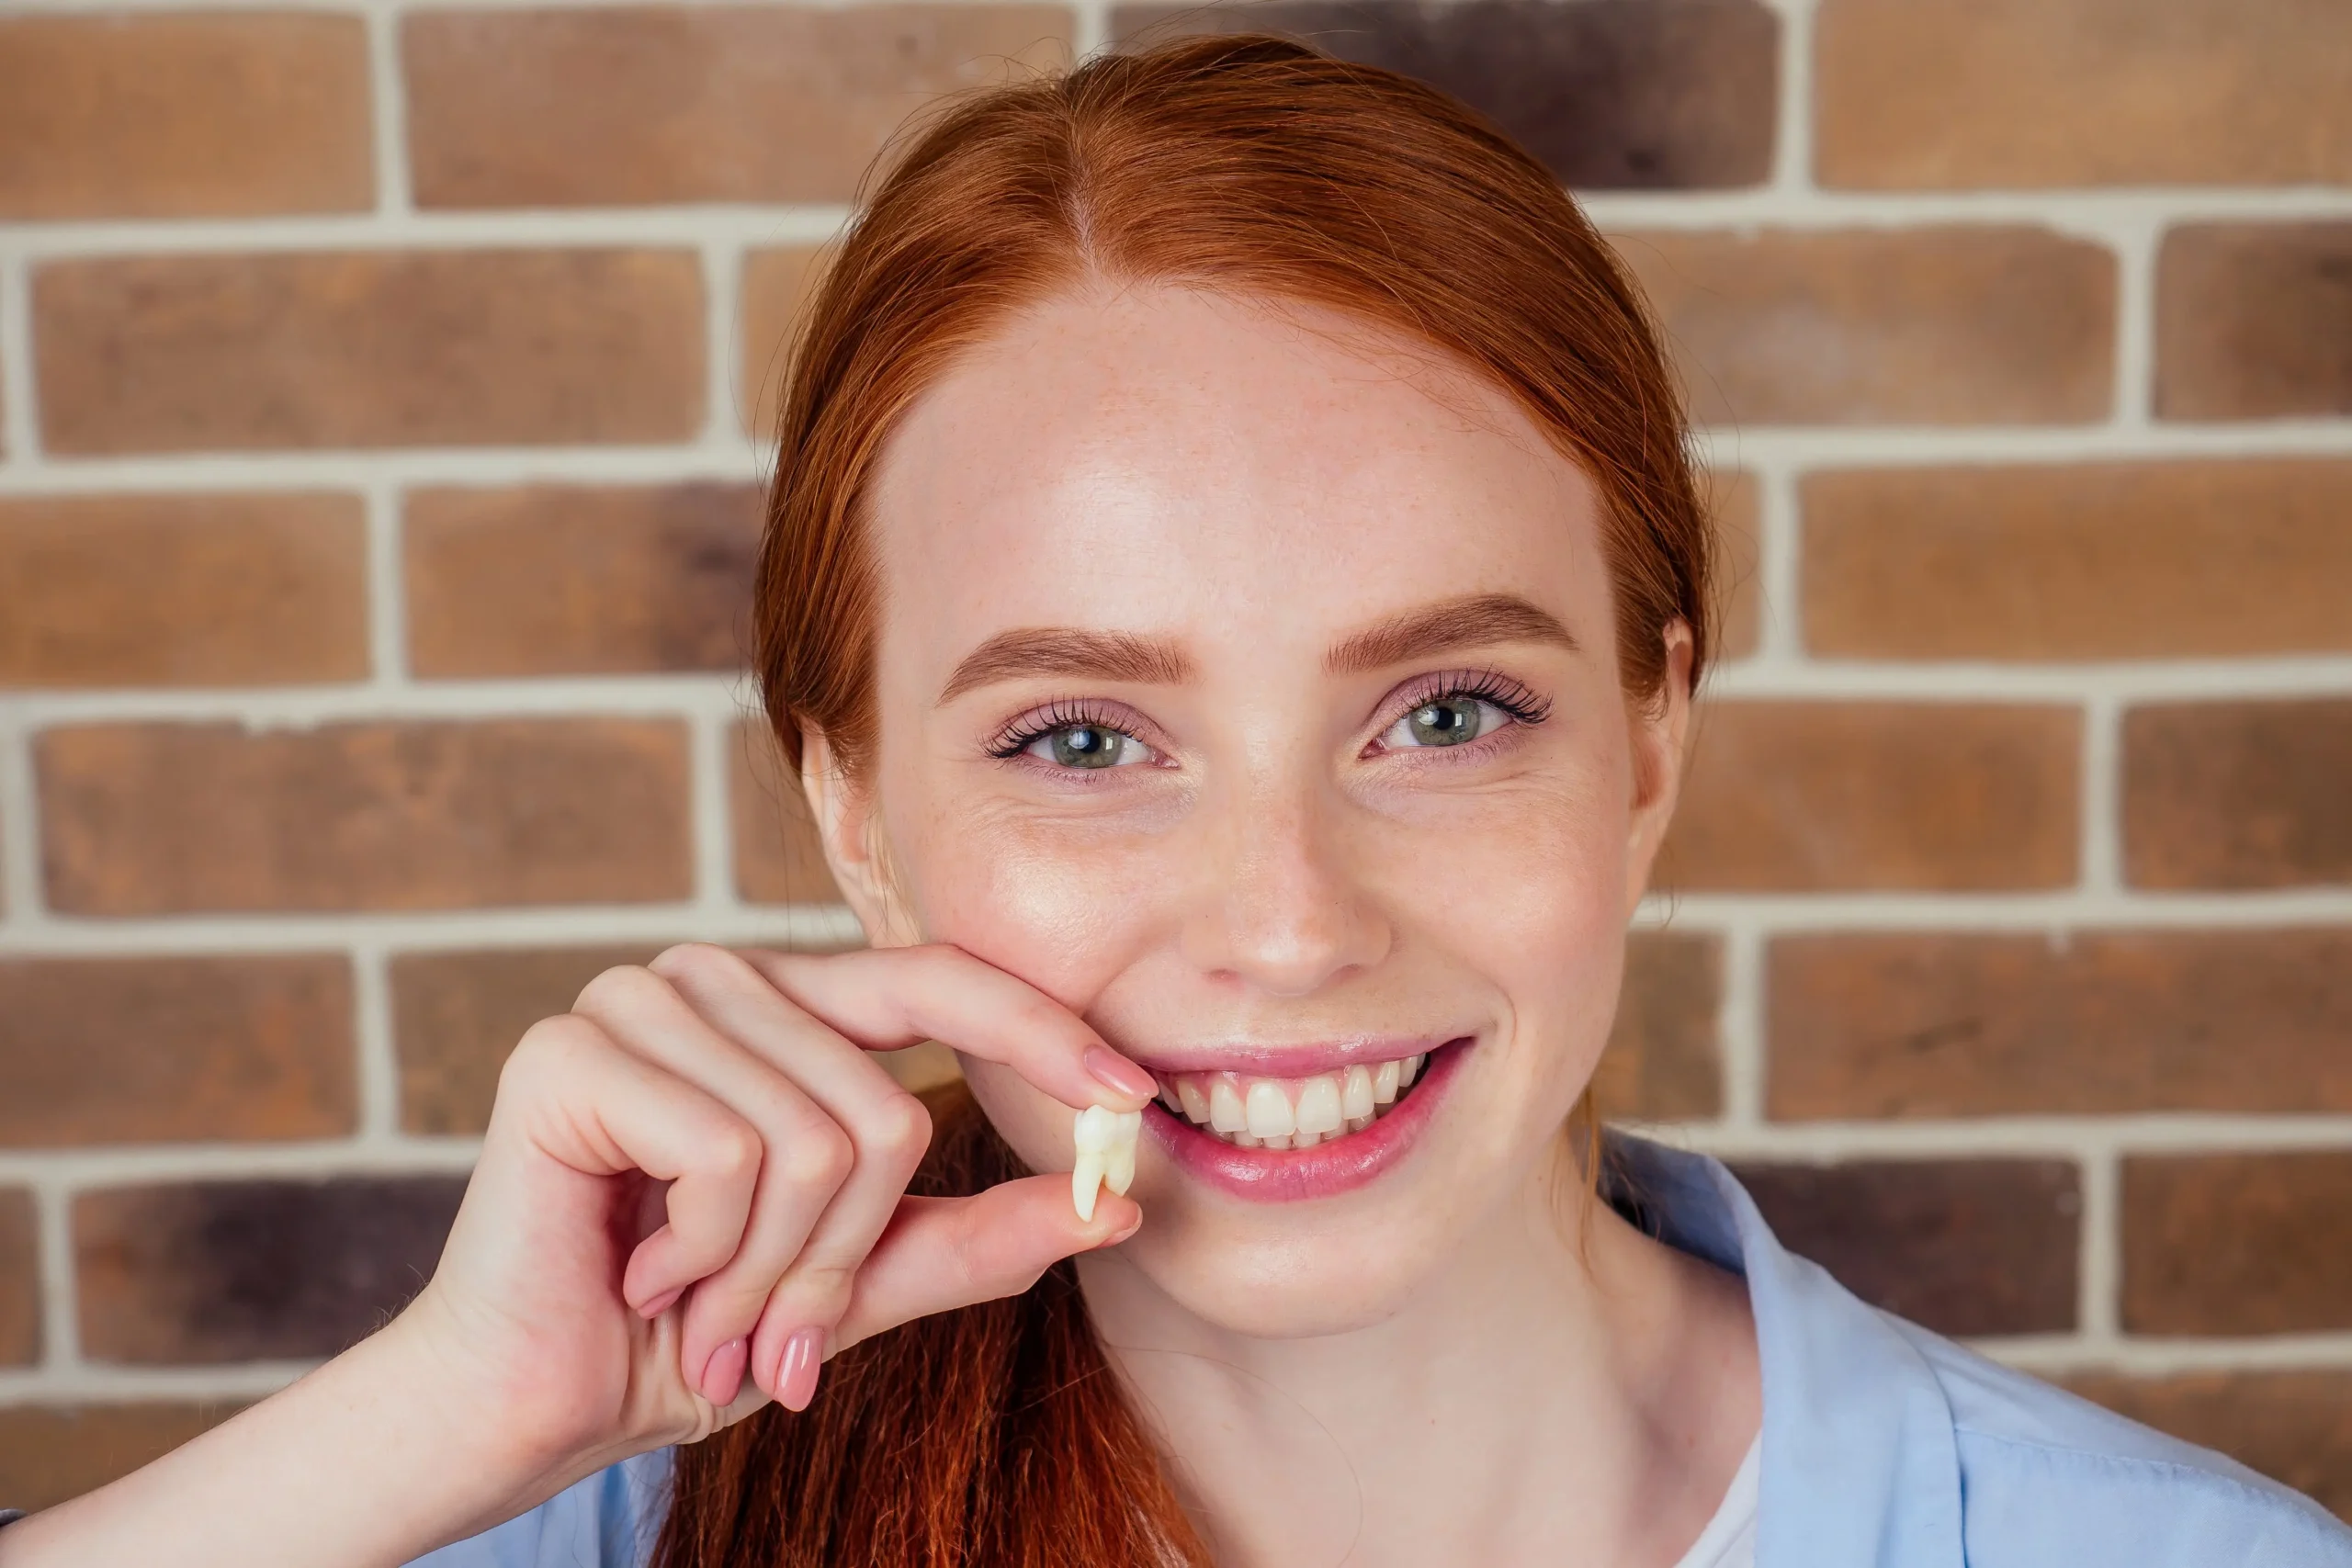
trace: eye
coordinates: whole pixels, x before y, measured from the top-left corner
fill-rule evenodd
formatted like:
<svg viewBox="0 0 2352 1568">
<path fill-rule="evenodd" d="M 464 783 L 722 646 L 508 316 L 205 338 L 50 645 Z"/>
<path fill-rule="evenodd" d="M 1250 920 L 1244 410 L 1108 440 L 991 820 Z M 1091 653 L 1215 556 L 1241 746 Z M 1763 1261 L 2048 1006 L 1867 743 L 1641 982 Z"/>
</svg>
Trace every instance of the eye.
<svg viewBox="0 0 2352 1568">
<path fill-rule="evenodd" d="M 1412 708 L 1397 719 L 1379 739 L 1383 749 L 1445 748 L 1462 745 L 1491 734 L 1514 719 L 1497 704 L 1465 693 L 1454 693 L 1437 696 Z"/>
<path fill-rule="evenodd" d="M 1157 753 L 1131 736 L 1104 726 L 1082 723 L 1062 725 L 1035 736 L 1020 749 L 1022 752 L 1062 767 L 1088 770 L 1102 770 L 1153 761 Z"/>
</svg>

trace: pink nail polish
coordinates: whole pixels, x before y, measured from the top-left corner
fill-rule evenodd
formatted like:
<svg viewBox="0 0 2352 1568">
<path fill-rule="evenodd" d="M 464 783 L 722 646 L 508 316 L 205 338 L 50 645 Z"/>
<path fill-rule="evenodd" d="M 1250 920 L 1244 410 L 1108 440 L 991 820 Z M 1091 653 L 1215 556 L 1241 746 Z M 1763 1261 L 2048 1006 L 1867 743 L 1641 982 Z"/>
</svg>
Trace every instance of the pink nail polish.
<svg viewBox="0 0 2352 1568">
<path fill-rule="evenodd" d="M 1102 1046 L 1089 1046 L 1081 1060 L 1092 1077 L 1124 1095 L 1141 1100 L 1149 1100 L 1158 1095 L 1158 1085 L 1148 1072 Z"/>
<path fill-rule="evenodd" d="M 739 1336 L 717 1348 L 707 1361 L 699 1384 L 699 1393 L 712 1405 L 724 1406 L 732 1402 L 741 1389 L 750 1352 L 747 1339 Z"/>
<path fill-rule="evenodd" d="M 684 1292 L 684 1287 L 677 1287 L 647 1301 L 637 1309 L 640 1316 L 650 1321 L 659 1316 L 675 1303 Z"/>
<path fill-rule="evenodd" d="M 812 1326 L 797 1330 L 786 1343 L 775 1380 L 775 1393 L 778 1403 L 795 1412 L 804 1411 L 812 1400 L 820 1373 L 825 1330 Z"/>
</svg>

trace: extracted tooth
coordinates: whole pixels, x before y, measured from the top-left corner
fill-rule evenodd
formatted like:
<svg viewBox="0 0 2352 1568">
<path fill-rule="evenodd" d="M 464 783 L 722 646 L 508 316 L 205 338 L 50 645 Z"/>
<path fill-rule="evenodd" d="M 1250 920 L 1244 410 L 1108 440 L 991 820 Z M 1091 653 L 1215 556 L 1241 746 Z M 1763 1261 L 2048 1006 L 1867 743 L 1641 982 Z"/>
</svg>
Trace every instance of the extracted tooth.
<svg viewBox="0 0 2352 1568">
<path fill-rule="evenodd" d="M 1195 1124 L 1207 1124 L 1212 1118 L 1208 1097 L 1190 1079 L 1179 1079 L 1176 1086 L 1183 1114 Z"/>
<path fill-rule="evenodd" d="M 1418 1075 L 1425 1060 L 1424 1054 L 1417 1054 L 1404 1059 L 1399 1080 L 1400 1088 L 1409 1088 Z"/>
<path fill-rule="evenodd" d="M 1373 1116 L 1375 1105 L 1372 1074 L 1359 1063 L 1350 1066 L 1345 1073 L 1340 1094 L 1341 1113 L 1351 1130 L 1361 1130 L 1354 1124 L 1361 1120 L 1367 1121 Z"/>
<path fill-rule="evenodd" d="M 1251 1083 L 1248 1091 L 1245 1107 L 1248 1131 L 1262 1141 L 1270 1143 L 1276 1137 L 1286 1139 L 1296 1128 L 1292 1104 L 1278 1085 L 1261 1078 Z"/>
<path fill-rule="evenodd" d="M 1395 1059 L 1381 1063 L 1373 1075 L 1373 1097 L 1375 1104 L 1384 1105 L 1394 1101 L 1399 1090 L 1400 1063 Z"/>
<path fill-rule="evenodd" d="M 1243 1101 L 1232 1084 L 1224 1077 L 1213 1079 L 1209 1096 L 1209 1124 L 1215 1132 L 1230 1134 L 1246 1131 L 1249 1123 Z"/>
<path fill-rule="evenodd" d="M 1103 1181 L 1114 1193 L 1124 1196 L 1132 1185 L 1143 1114 L 1138 1111 L 1122 1113 L 1117 1116 L 1112 1144 L 1107 1153 Z"/>
<path fill-rule="evenodd" d="M 1099 1105 L 1078 1112 L 1072 1132 L 1076 1156 L 1072 1178 L 1074 1209 L 1081 1222 L 1091 1221 L 1108 1167 L 1110 1148 L 1116 1136 L 1117 1113 Z"/>
<path fill-rule="evenodd" d="M 1301 1087 L 1295 1111 L 1295 1124 L 1297 1133 L 1319 1138 L 1323 1134 L 1336 1133 L 1341 1126 L 1343 1120 L 1340 1085 L 1332 1076 L 1326 1074 L 1307 1078 Z M 1294 1146 L 1311 1146 L 1303 1143 Z"/>
</svg>

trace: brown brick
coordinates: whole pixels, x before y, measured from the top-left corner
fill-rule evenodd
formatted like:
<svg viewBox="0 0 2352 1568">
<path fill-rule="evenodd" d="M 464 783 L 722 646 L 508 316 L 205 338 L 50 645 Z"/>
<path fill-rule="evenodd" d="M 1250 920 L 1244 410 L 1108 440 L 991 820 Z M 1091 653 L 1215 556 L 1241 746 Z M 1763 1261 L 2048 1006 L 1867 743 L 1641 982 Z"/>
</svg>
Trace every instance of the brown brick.
<svg viewBox="0 0 2352 1568">
<path fill-rule="evenodd" d="M 0 498 L 0 686 L 222 685 L 328 682 L 362 679 L 368 670 L 365 525 L 359 498 L 334 493 L 182 494 Z"/>
<path fill-rule="evenodd" d="M 1657 879 L 1663 891 L 1982 890 L 2065 886 L 2076 877 L 2079 716 L 2060 706 L 1724 700 L 1702 706 L 1690 769 Z"/>
<path fill-rule="evenodd" d="M 400 1066 L 402 1128 L 414 1134 L 478 1135 L 485 1129 L 503 1060 L 525 1032 L 542 1019 L 567 1012 L 590 980 L 608 967 L 648 963 L 664 943 L 611 947 L 407 953 L 396 956 L 390 966 L 393 1029 Z"/>
<path fill-rule="evenodd" d="M 1785 1120 L 2193 1111 L 2352 1112 L 2352 929 L 2290 928 L 2275 930 L 2115 931 L 2069 934 L 1844 933 L 1779 938 L 1768 947 L 1769 1114 Z"/>
<path fill-rule="evenodd" d="M 0 1366 L 34 1364 L 40 1358 L 41 1348 L 40 1269 L 38 1255 L 38 1220 L 31 1192 L 19 1189 L 0 1189 Z"/>
<path fill-rule="evenodd" d="M 2064 1380 L 2071 1390 L 2134 1420 L 2226 1455 L 2315 1499 L 2352 1523 L 2352 1371 L 2317 1368 L 2283 1371 L 2237 1371 L 2144 1378 L 2118 1373 L 2077 1374 Z"/>
<path fill-rule="evenodd" d="M 2134 1157 L 2123 1163 L 2121 1323 L 2132 1333 L 2178 1336 L 2240 1336 L 2352 1329 L 2352 1149 L 2312 1152 Z"/>
<path fill-rule="evenodd" d="M 0 1079 L 11 1087 L 0 1100 L 0 1145 L 24 1147 L 124 1143 L 328 1137 L 355 1130 L 356 1104 L 352 979 L 342 956 L 275 954 L 213 957 L 12 958 L 0 962 Z"/>
<path fill-rule="evenodd" d="M 2352 463 L 2314 458 L 1871 469 L 1811 474 L 1802 481 L 1804 637 L 1811 651 L 1836 657 L 2026 660 L 2226 656 L 2352 649 Z"/>
<path fill-rule="evenodd" d="M 2161 417 L 2178 419 L 2242 419 L 2352 413 L 2352 221 L 2179 226 L 2165 235 L 2158 261 L 2154 405 Z"/>
<path fill-rule="evenodd" d="M 2352 54 L 2352 13 L 2335 0 L 1826 0 L 1815 20 L 1816 171 L 1825 185 L 1874 188 L 2049 187 L 2109 184 L 2302 184 L 2352 180 L 2352 89 L 2343 64 Z"/>
<path fill-rule="evenodd" d="M 703 422 L 703 301 L 698 259 L 684 251 L 580 249 L 177 255 L 50 261 L 32 275 L 37 376 L 44 442 L 58 453 L 684 441 Z"/>
<path fill-rule="evenodd" d="M 769 904 L 838 904 L 841 900 L 797 778 L 786 778 L 775 739 L 763 724 L 749 722 L 737 727 L 729 737 L 730 772 L 729 790 L 737 892 L 747 902 Z"/>
<path fill-rule="evenodd" d="M 431 1275 L 465 1184 L 462 1176 L 348 1178 L 324 1181 L 257 1180 L 105 1190 L 78 1197 L 73 1209 L 82 1344 L 94 1360 L 151 1364 L 205 1363 L 331 1356 L 363 1337 L 404 1304 Z"/>
<path fill-rule="evenodd" d="M 1271 0 L 1226 6 L 1124 5 L 1113 10 L 1112 32 L 1125 42 L 1148 44 L 1188 33 L 1264 29 L 1305 39 L 1342 58 L 1399 71 L 1444 90 L 1490 116 L 1570 186 L 1595 188 L 1691 188 L 1752 186 L 1768 178 L 1772 159 L 1780 39 L 1777 17 L 1755 0 L 1588 0 L 1566 6 L 1544 0 L 1462 0 L 1453 4 L 1348 4 L 1327 0 Z"/>
<path fill-rule="evenodd" d="M 751 486 L 684 483 L 653 487 L 534 486 L 489 490 L 426 490 L 408 495 L 403 525 L 411 665 L 417 674 L 435 677 L 733 670 L 746 663 L 753 559 L 760 533 L 762 494 Z"/>
<path fill-rule="evenodd" d="M 115 724 L 50 729 L 34 743 L 49 899 L 60 911 L 86 915 L 145 915 L 209 911 L 428 909 L 578 902 L 643 902 L 684 898 L 692 889 L 685 733 L 675 720 L 583 718 L 452 722 L 362 722 L 253 733 L 230 724 Z"/>
<path fill-rule="evenodd" d="M 2081 423 L 2105 418 L 2112 403 L 2117 310 L 2115 261 L 2104 246 L 2032 227 L 1944 226 L 1902 229 L 1733 231 L 1652 231 L 1613 237 L 1659 314 L 1700 423 L 1716 425 Z"/>
<path fill-rule="evenodd" d="M 0 21 L 0 219 L 164 218 L 361 209 L 374 200 L 366 24 L 357 15 L 225 13 L 206 15 L 21 16 Z"/>
<path fill-rule="evenodd" d="M 0 1493 L 14 1506 L 39 1510 L 83 1495 L 146 1465 L 236 1413 L 236 1404 L 136 1403 L 53 1406 L 27 1405 L 0 1407 Z"/>
<path fill-rule="evenodd" d="M 415 198 L 424 207 L 575 206 L 676 202 L 846 202 L 866 166 L 903 119 L 939 94 L 1004 79 L 1009 56 L 1041 64 L 1067 58 L 1074 18 L 1066 6 L 1045 5 L 888 5 L 850 8 L 680 6 L 410 13 L 401 29 Z"/>
<path fill-rule="evenodd" d="M 1611 1035 L 1593 1080 L 1593 1093 L 1604 1118 L 1668 1121 L 1713 1117 L 1722 1108 L 1722 1071 L 1718 1033 L 1722 956 L 1719 938 L 1658 931 L 1629 937 L 1626 970 Z"/>
<path fill-rule="evenodd" d="M 1784 1246 L 1820 1264 L 1865 1301 L 1948 1335 L 1978 1336 L 2065 1332 L 2075 1327 L 2080 1198 L 2078 1172 L 2068 1161 L 1983 1160 L 1874 1161 L 1823 1166 L 1742 1164 L 1736 1171 Z"/>
<path fill-rule="evenodd" d="M 1760 500 L 1755 477 L 1743 471 L 1715 473 L 1711 479 L 1709 498 L 1715 520 L 1718 554 L 1716 567 L 1721 612 L 1713 658 L 1724 662 L 1751 655 L 1758 648 L 1764 613 L 1760 578 L 1761 530 Z"/>
<path fill-rule="evenodd" d="M 823 252 L 810 246 L 750 250 L 743 258 L 740 284 L 740 342 L 738 347 L 738 403 L 749 433 L 760 438 L 772 434 L 778 415 L 777 404 L 790 337 L 818 280 Z"/>
<path fill-rule="evenodd" d="M 2123 728 L 2122 832 L 2126 879 L 2134 886 L 2164 889 L 2278 887 L 2352 883 L 2352 698 L 2143 705 L 2126 712 Z"/>
</svg>

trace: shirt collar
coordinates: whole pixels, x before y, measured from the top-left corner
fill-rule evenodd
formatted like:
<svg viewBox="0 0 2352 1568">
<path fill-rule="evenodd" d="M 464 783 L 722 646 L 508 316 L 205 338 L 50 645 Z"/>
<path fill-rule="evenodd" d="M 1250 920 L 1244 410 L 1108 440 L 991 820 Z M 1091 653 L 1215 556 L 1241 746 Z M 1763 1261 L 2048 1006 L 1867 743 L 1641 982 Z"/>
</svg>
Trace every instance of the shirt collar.
<svg viewBox="0 0 2352 1568">
<path fill-rule="evenodd" d="M 1662 1241 L 1746 1277 L 1758 1335 L 1764 1409 L 1757 1568 L 1963 1568 L 1960 1472 L 1951 1411 L 1931 1368 L 1900 1331 L 1812 1263 L 1783 1249 L 1738 1181 L 1715 1159 L 1615 1134 L 1609 1141 L 1611 1197 L 1637 1212 Z"/>
</svg>

